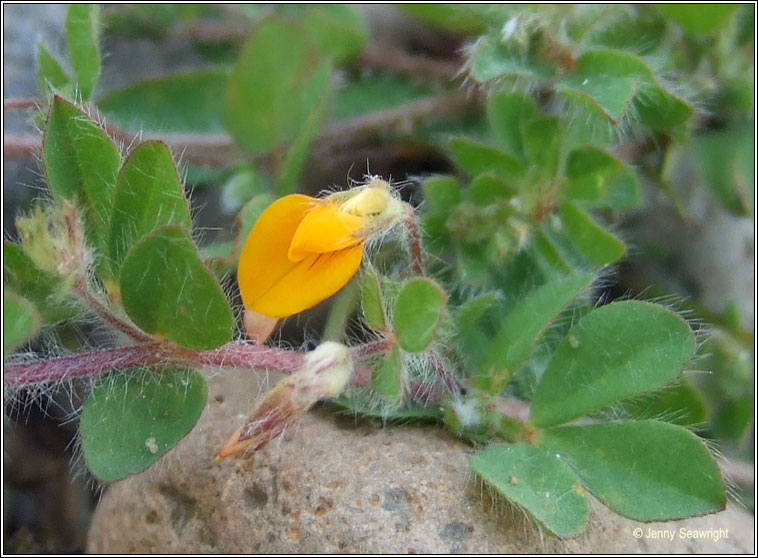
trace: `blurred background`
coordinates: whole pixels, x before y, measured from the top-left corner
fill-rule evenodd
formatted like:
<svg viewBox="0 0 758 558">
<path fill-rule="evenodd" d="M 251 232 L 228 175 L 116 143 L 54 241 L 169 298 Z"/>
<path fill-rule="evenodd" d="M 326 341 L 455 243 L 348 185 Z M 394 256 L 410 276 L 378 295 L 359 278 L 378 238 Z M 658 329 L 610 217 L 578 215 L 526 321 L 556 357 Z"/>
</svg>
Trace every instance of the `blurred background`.
<svg viewBox="0 0 758 558">
<path fill-rule="evenodd" d="M 455 173 L 457 161 L 449 151 L 452 136 L 487 137 L 486 98 L 493 89 L 511 86 L 530 92 L 541 102 L 550 92 L 533 68 L 509 82 L 511 60 L 503 57 L 482 61 L 484 44 L 518 38 L 517 24 L 528 22 L 526 35 L 548 37 L 552 51 L 535 50 L 529 59 L 570 67 L 583 44 L 571 29 L 594 25 L 593 43 L 628 50 L 652 61 L 664 82 L 693 108 L 687 125 L 646 134 L 621 123 L 614 134 L 614 154 L 634 169 L 640 198 L 631 206 L 608 213 L 614 230 L 628 246 L 628 257 L 606 272 L 604 298 L 635 297 L 670 303 L 701 329 L 697 372 L 688 372 L 686 388 L 673 394 L 674 401 L 655 401 L 663 413 L 677 411 L 727 458 L 736 499 L 753 510 L 754 400 L 754 5 L 741 5 L 711 12 L 668 11 L 657 6 L 620 6 L 607 13 L 594 6 L 414 6 L 368 5 L 354 6 L 192 5 L 103 5 L 98 26 L 103 63 L 97 86 L 90 100 L 125 147 L 138 136 L 164 138 L 179 159 L 202 244 L 232 291 L 234 282 L 224 258 L 233 253 L 234 223 L 240 210 L 258 195 L 294 189 L 311 194 L 336 185 L 343 188 L 371 173 L 401 182 L 401 196 L 417 205 L 422 203 L 422 185 L 427 175 Z M 77 465 L 75 409 L 80 402 L 76 386 L 55 394 L 22 394 L 4 405 L 4 553 L 82 553 L 89 521 L 101 488 Z M 303 163 L 288 186 L 282 177 L 283 151 L 250 134 L 228 114 L 233 103 L 229 92 L 244 69 L 246 41 L 258 24 L 272 15 L 301 24 L 332 57 L 326 102 L 302 151 Z M 4 125 L 3 192 L 3 238 L 15 239 L 14 216 L 40 196 L 45 185 L 37 161 L 40 138 L 36 104 L 43 96 L 39 74 L 41 48 L 68 69 L 65 24 L 68 5 L 3 4 Z M 296 346 L 319 339 L 326 325 L 329 301 L 286 325 L 280 339 Z M 98 341 L 85 326 L 62 328 L 48 339 L 73 350 Z M 627 40 L 612 27 L 619 21 L 629 22 L 636 38 Z M 269 90 L 279 112 L 289 108 Z"/>
</svg>

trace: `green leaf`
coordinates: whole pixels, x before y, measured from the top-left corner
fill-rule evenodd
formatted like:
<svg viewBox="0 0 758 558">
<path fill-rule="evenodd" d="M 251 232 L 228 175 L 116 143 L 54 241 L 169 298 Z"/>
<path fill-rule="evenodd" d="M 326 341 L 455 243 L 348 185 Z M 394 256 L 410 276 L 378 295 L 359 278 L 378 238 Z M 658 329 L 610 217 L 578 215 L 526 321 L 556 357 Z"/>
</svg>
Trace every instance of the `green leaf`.
<svg viewBox="0 0 758 558">
<path fill-rule="evenodd" d="M 462 334 L 475 327 L 479 321 L 487 312 L 497 302 L 499 297 L 496 293 L 484 293 L 467 301 L 457 308 L 455 314 L 455 322 L 458 333 Z"/>
<path fill-rule="evenodd" d="M 135 132 L 144 131 L 155 133 L 172 133 L 191 132 L 217 133 L 224 131 L 222 103 L 218 101 L 223 98 L 229 71 L 222 69 L 209 69 L 139 81 L 109 92 L 98 100 L 98 109 L 111 122 L 120 128 Z"/>
<path fill-rule="evenodd" d="M 627 168 L 617 175 L 607 187 L 605 195 L 599 204 L 613 209 L 620 210 L 632 209 L 638 207 L 642 201 L 642 196 L 640 188 L 639 180 L 635 171 Z"/>
<path fill-rule="evenodd" d="M 67 296 L 67 285 L 62 284 L 59 277 L 41 269 L 34 263 L 21 246 L 4 240 L 4 277 L 5 285 L 13 289 L 32 302 L 40 312 L 43 324 L 53 324 L 73 317 L 76 313 L 76 307 Z"/>
<path fill-rule="evenodd" d="M 100 73 L 101 59 L 99 47 L 100 6 L 95 4 L 71 4 L 68 9 L 65 24 L 69 53 L 76 80 L 83 100 L 88 100 L 97 83 Z"/>
<path fill-rule="evenodd" d="M 375 393 L 368 389 L 351 388 L 349 396 L 343 395 L 329 400 L 351 411 L 349 419 L 352 423 L 356 414 L 381 419 L 383 423 L 399 422 L 407 425 L 409 421 L 428 422 L 437 423 L 441 416 L 441 407 L 435 405 L 423 406 L 409 402 L 401 406 L 392 408 L 377 400 Z"/>
<path fill-rule="evenodd" d="M 130 318 L 143 330 L 160 338 L 166 338 L 184 347 L 197 350 L 207 350 L 216 348 L 231 340 L 234 332 L 234 318 L 228 302 L 216 279 L 200 260 L 195 246 L 184 228 L 174 225 L 165 225 L 155 230 L 133 245 L 122 264 L 119 278 L 123 305 Z"/>
<path fill-rule="evenodd" d="M 493 176 L 493 173 L 477 175 L 472 181 L 469 187 L 470 197 L 471 201 L 477 204 L 485 206 L 497 203 L 514 197 L 517 193 L 516 189 L 505 182 Z"/>
<path fill-rule="evenodd" d="M 71 84 L 71 80 L 59 62 L 45 47 L 42 43 L 37 43 L 37 81 L 40 92 L 44 95 L 46 95 L 53 91 L 61 91 Z"/>
<path fill-rule="evenodd" d="M 242 240 L 246 239 L 250 231 L 261 214 L 275 199 L 269 194 L 263 194 L 258 195 L 249 201 L 240 211 L 237 217 L 239 236 Z M 239 248 L 241 250 L 241 242 Z"/>
<path fill-rule="evenodd" d="M 663 129 L 673 127 L 686 121 L 694 112 L 694 108 L 688 103 L 658 86 L 642 88 L 635 101 L 635 108 L 639 118 L 642 123 L 655 129 Z"/>
<path fill-rule="evenodd" d="M 387 329 L 387 322 L 379 280 L 373 269 L 365 269 L 362 291 L 362 305 L 363 313 L 367 323 L 372 329 L 381 331 Z"/>
<path fill-rule="evenodd" d="M 443 289 L 431 279 L 416 277 L 406 282 L 395 300 L 393 313 L 394 327 L 399 345 L 405 350 L 412 353 L 423 351 L 433 340 L 440 325 L 445 308 L 446 295 Z"/>
<path fill-rule="evenodd" d="M 54 198 L 71 200 L 80 203 L 84 209 L 88 239 L 103 255 L 108 253 L 107 247 L 115 184 L 121 161 L 120 155 L 116 147 L 102 128 L 74 105 L 56 95 L 47 119 L 42 146 L 44 167 L 48 186 Z"/>
<path fill-rule="evenodd" d="M 463 367 L 468 370 L 473 370 L 477 369 L 490 347 L 496 326 L 493 322 L 499 323 L 499 319 L 492 318 L 493 314 L 499 315 L 498 295 L 491 292 L 482 294 L 460 305 L 453 314 L 455 329 L 456 341 L 462 360 Z"/>
<path fill-rule="evenodd" d="M 486 11 L 482 9 L 484 6 L 460 4 L 456 5 L 448 4 L 433 4 L 404 4 L 400 7 L 406 12 L 415 17 L 442 29 L 448 29 L 464 33 L 477 34 L 483 33 L 489 24 L 490 19 Z"/>
<path fill-rule="evenodd" d="M 710 33 L 722 27 L 727 21 L 737 6 L 736 4 L 663 4 L 659 6 L 663 13 L 678 23 L 687 30 L 694 33 Z"/>
<path fill-rule="evenodd" d="M 561 459 L 541 449 L 522 443 L 492 446 L 473 455 L 469 462 L 472 469 L 487 483 L 508 500 L 527 511 L 540 523 L 559 537 L 572 537 L 584 531 L 589 513 L 589 505 L 583 489 L 575 472 Z"/>
<path fill-rule="evenodd" d="M 565 194 L 574 199 L 589 201 L 598 201 L 604 197 L 609 185 L 620 172 L 623 167 L 619 161 L 605 151 L 594 147 L 585 146 L 571 151 L 567 160 Z"/>
<path fill-rule="evenodd" d="M 591 109 L 595 107 L 601 114 L 613 123 L 618 123 L 628 112 L 630 108 L 634 108 L 637 118 L 643 123 L 654 128 L 667 128 L 683 122 L 694 112 L 692 106 L 662 88 L 656 79 L 652 69 L 643 59 L 631 53 L 619 50 L 607 49 L 597 49 L 585 52 L 577 60 L 575 71 L 561 78 L 558 85 L 559 90 Z"/>
<path fill-rule="evenodd" d="M 409 76 L 384 73 L 360 74 L 349 81 L 336 92 L 336 100 L 334 104 L 332 117 L 335 122 L 358 117 L 367 113 L 394 108 L 410 102 L 430 96 L 436 91 L 428 81 L 416 80 Z"/>
<path fill-rule="evenodd" d="M 297 183 L 311 144 L 326 118 L 331 97 L 331 87 L 329 79 L 324 81 L 319 100 L 303 124 L 288 151 L 282 163 L 276 186 L 276 191 L 280 196 L 292 193 L 299 188 Z"/>
<path fill-rule="evenodd" d="M 322 97 L 325 85 L 330 75 L 329 63 L 321 58 L 300 27 L 274 18 L 260 24 L 246 42 L 227 83 L 224 104 L 224 123 L 229 132 L 241 146 L 253 153 L 261 153 L 289 142 L 296 136 Z"/>
<path fill-rule="evenodd" d="M 112 267 L 115 274 L 132 245 L 143 236 L 163 225 L 178 225 L 190 230 L 192 225 L 189 206 L 182 187 L 171 153 L 165 144 L 159 141 L 148 141 L 137 146 L 126 160 L 118 176 L 115 197 L 110 239 L 110 254 Z"/>
<path fill-rule="evenodd" d="M 181 16 L 180 12 L 194 5 L 162 4 L 138 4 L 121 4 L 110 6 L 102 16 L 109 35 L 122 36 L 138 39 L 150 39 L 158 41 L 166 39 L 171 28 L 177 23 Z"/>
<path fill-rule="evenodd" d="M 619 259 L 625 254 L 626 248 L 620 240 L 596 223 L 589 214 L 576 204 L 568 201 L 561 206 L 560 214 L 561 222 L 567 234 L 581 251 L 590 263 L 596 265 L 606 265 Z"/>
<path fill-rule="evenodd" d="M 625 6 L 613 12 L 604 11 L 606 17 L 592 20 L 588 35 L 584 37 L 582 42 L 599 46 L 623 49 L 642 54 L 648 54 L 654 52 L 660 45 L 666 35 L 666 22 L 653 11 L 644 6 Z"/>
<path fill-rule="evenodd" d="M 145 469 L 171 448 L 194 427 L 206 404 L 208 388 L 204 378 L 197 371 L 186 369 L 155 370 L 151 369 L 138 369 L 130 372 L 113 374 L 99 381 L 83 405 L 80 421 L 81 440 L 85 461 L 92 474 L 101 481 L 114 481 Z"/>
<path fill-rule="evenodd" d="M 734 400 L 753 392 L 752 388 L 755 368 L 753 352 L 753 337 L 746 339 L 744 333 L 738 333 L 739 337 L 722 329 L 712 328 L 701 352 L 704 358 L 702 365 L 704 370 L 713 371 L 710 375 L 701 378 L 699 383 L 703 388 L 703 392 L 714 399 L 714 404 L 718 404 L 724 401 Z"/>
<path fill-rule="evenodd" d="M 499 177 L 507 181 L 515 179 L 523 175 L 525 171 L 523 164 L 514 157 L 498 149 L 463 137 L 453 139 L 450 143 L 450 149 L 458 166 L 467 173 L 473 176 L 484 173 L 493 172 Z"/>
<path fill-rule="evenodd" d="M 500 146 L 509 153 L 521 158 L 525 156 L 522 137 L 524 124 L 537 116 L 537 107 L 534 98 L 530 95 L 519 92 L 504 91 L 489 98 L 487 105 L 487 114 L 490 127 Z"/>
<path fill-rule="evenodd" d="M 335 296 L 330 305 L 321 335 L 322 341 L 329 341 L 342 342 L 346 341 L 347 335 L 347 325 L 358 305 L 360 298 L 360 285 L 357 278 L 353 277 Z"/>
<path fill-rule="evenodd" d="M 222 206 L 225 212 L 239 211 L 245 205 L 254 198 L 259 195 L 270 192 L 270 187 L 264 174 L 258 169 L 251 165 L 247 165 L 230 176 L 222 188 L 221 201 Z"/>
<path fill-rule="evenodd" d="M 228 178 L 231 168 L 241 163 L 237 162 L 222 166 L 214 166 L 210 164 L 195 164 L 187 162 L 180 165 L 184 184 L 187 191 L 199 190 L 207 188 L 216 188 Z M 180 156 L 184 157 L 187 152 L 183 152 Z M 218 140 L 226 142 L 219 136 Z M 214 138 L 209 138 L 211 142 L 214 142 Z M 226 149 L 222 147 L 222 151 Z"/>
<path fill-rule="evenodd" d="M 262 193 L 252 198 L 239 212 L 235 220 L 236 233 L 233 240 L 206 245 L 201 248 L 202 259 L 208 264 L 213 266 L 214 271 L 220 275 L 236 267 L 244 242 L 253 226 L 260 215 L 275 199 L 269 194 Z"/>
<path fill-rule="evenodd" d="M 755 170 L 754 159 L 755 145 L 752 121 L 726 130 L 708 132 L 695 136 L 692 141 L 692 153 L 705 184 L 722 204 L 734 214 L 745 216 L 753 213 L 753 202 L 755 195 L 754 170 Z"/>
<path fill-rule="evenodd" d="M 632 396 L 658 389 L 676 378 L 693 355 L 695 344 L 694 336 L 686 322 L 678 315 L 659 305 L 636 301 L 624 301 L 610 304 L 592 311 L 571 328 L 567 336 L 558 346 L 538 386 L 532 405 L 531 419 L 539 428 L 562 424 Z"/>
<path fill-rule="evenodd" d="M 536 253 L 539 264 L 548 264 L 550 268 L 539 265 L 548 277 L 554 277 L 557 269 L 576 273 L 585 272 L 590 268 L 596 267 L 589 263 L 586 257 L 568 233 L 559 218 L 545 220 L 541 225 L 539 233 L 536 237 Z"/>
<path fill-rule="evenodd" d="M 583 274 L 578 276 L 559 279 L 538 287 L 523 298 L 505 317 L 492 343 L 487 355 L 480 366 L 475 379 L 475 386 L 491 393 L 498 393 L 505 387 L 518 369 L 530 354 L 539 338 L 567 305 L 589 286 L 595 276 L 591 274 Z"/>
<path fill-rule="evenodd" d="M 403 369 L 401 353 L 397 346 L 393 346 L 391 353 L 385 356 L 375 368 L 371 378 L 371 383 L 372 389 L 384 399 L 388 403 L 392 405 L 398 405 L 402 402 L 403 390 L 403 382 L 402 373 Z"/>
<path fill-rule="evenodd" d="M 304 28 L 306 34 L 324 55 L 332 57 L 337 63 L 342 62 L 355 56 L 362 50 L 368 38 L 368 28 L 366 23 L 358 12 L 352 6 L 335 4 L 327 4 L 316 6 L 310 6 L 296 19 Z"/>
<path fill-rule="evenodd" d="M 724 510 L 726 502 L 723 483 L 718 467 L 702 440 L 692 433 L 678 426 L 654 421 L 609 423 L 550 429 L 539 435 L 539 445 L 566 458 L 575 468 L 583 483 L 592 494 L 619 514 L 640 521 L 660 521 L 678 519 Z"/>
<path fill-rule="evenodd" d="M 561 274 L 570 273 L 576 269 L 569 260 L 563 255 L 550 236 L 546 234 L 544 226 L 534 231 L 532 246 L 537 259 L 543 268 L 547 268 L 551 274 L 558 270 Z"/>
<path fill-rule="evenodd" d="M 28 300 L 11 291 L 3 289 L 3 355 L 6 356 L 35 336 L 41 327 L 41 319 L 34 305 Z"/>
<path fill-rule="evenodd" d="M 521 48 L 513 44 L 503 44 L 489 36 L 484 36 L 477 42 L 469 61 L 469 73 L 477 82 L 487 82 L 496 78 L 508 78 L 522 80 L 526 82 L 549 76 L 551 72 L 538 60 L 528 58 Z"/>
<path fill-rule="evenodd" d="M 733 440 L 743 446 L 748 435 L 754 423 L 755 413 L 755 402 L 754 395 L 751 393 L 730 401 L 722 402 L 712 419 L 712 429 L 719 440 Z"/>
<path fill-rule="evenodd" d="M 449 176 L 434 176 L 425 180 L 422 186 L 425 200 L 424 211 L 436 216 L 447 217 L 453 207 L 462 201 L 461 185 L 455 177 Z"/>
<path fill-rule="evenodd" d="M 576 75 L 581 77 L 594 76 L 602 78 L 613 77 L 635 77 L 644 82 L 654 82 L 654 73 L 647 63 L 640 57 L 627 51 L 611 49 L 593 49 L 583 53 L 577 58 L 575 71 Z"/>
<path fill-rule="evenodd" d="M 632 417 L 638 419 L 655 419 L 686 427 L 698 427 L 707 419 L 707 412 L 705 403 L 695 390 L 687 383 L 679 383 L 649 395 L 636 397 L 625 404 L 626 412 Z"/>
<path fill-rule="evenodd" d="M 422 227 L 425 234 L 424 242 L 426 248 L 433 251 L 443 248 L 449 236 L 448 221 L 452 211 L 462 201 L 463 197 L 460 183 L 455 177 L 444 175 L 429 177 L 423 184 L 424 200 L 422 218 Z"/>
<path fill-rule="evenodd" d="M 563 140 L 563 127 L 560 119 L 556 117 L 540 117 L 532 120 L 525 125 L 523 137 L 525 154 L 532 164 L 542 171 L 548 176 L 552 177 L 556 175 L 561 162 L 561 151 Z"/>
<path fill-rule="evenodd" d="M 564 95 L 569 101 L 565 106 L 565 113 L 568 119 L 564 143 L 566 151 L 583 146 L 594 146 L 602 149 L 611 150 L 618 142 L 620 137 L 625 131 L 621 128 L 599 109 L 585 98 L 580 96 L 572 99 L 571 95 Z"/>
<path fill-rule="evenodd" d="M 636 77 L 626 76 L 605 76 L 577 74 L 570 74 L 558 80 L 557 89 L 566 96 L 574 100 L 615 125 L 627 116 L 638 91 L 640 79 Z"/>
</svg>

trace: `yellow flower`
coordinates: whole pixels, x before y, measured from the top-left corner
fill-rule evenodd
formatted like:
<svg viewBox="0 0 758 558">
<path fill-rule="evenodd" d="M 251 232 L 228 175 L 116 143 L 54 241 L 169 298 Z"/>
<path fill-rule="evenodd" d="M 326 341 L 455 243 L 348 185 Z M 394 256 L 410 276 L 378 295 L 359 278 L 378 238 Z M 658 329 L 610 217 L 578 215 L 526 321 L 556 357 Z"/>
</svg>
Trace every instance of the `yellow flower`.
<svg viewBox="0 0 758 558">
<path fill-rule="evenodd" d="M 257 220 L 243 246 L 238 267 L 238 281 L 245 309 L 274 318 L 287 317 L 314 306 L 333 294 L 346 284 L 357 271 L 362 260 L 363 246 L 370 237 L 386 230 L 400 220 L 403 214 L 403 203 L 392 195 L 392 189 L 386 181 L 375 178 L 364 186 L 318 198 L 298 194 L 288 195 L 276 201 L 266 208 Z"/>
</svg>

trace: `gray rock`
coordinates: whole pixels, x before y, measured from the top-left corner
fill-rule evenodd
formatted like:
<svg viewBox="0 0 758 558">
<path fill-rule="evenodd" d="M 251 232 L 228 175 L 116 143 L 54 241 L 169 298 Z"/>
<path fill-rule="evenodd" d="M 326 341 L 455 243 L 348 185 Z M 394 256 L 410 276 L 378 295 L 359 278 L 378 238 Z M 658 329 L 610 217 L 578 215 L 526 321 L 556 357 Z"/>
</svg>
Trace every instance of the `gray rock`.
<svg viewBox="0 0 758 558">
<path fill-rule="evenodd" d="M 209 406 L 195 429 L 178 446 L 147 471 L 111 485 L 104 494 L 89 533 L 88 552 L 95 553 L 489 553 L 580 552 L 618 553 L 646 552 L 754 552 L 752 517 L 736 508 L 720 514 L 671 523 L 639 524 L 616 516 L 598 503 L 594 507 L 589 531 L 573 540 L 560 540 L 539 531 L 524 515 L 490 496 L 466 467 L 472 448 L 435 426 L 395 426 L 383 428 L 325 408 L 312 410 L 282 437 L 256 453 L 213 463 L 214 456 L 244 416 L 260 390 L 258 378 L 246 371 L 224 371 L 212 380 Z M 721 540 L 680 538 L 678 529 L 724 529 Z M 634 528 L 677 531 L 673 541 L 633 536 Z"/>
</svg>

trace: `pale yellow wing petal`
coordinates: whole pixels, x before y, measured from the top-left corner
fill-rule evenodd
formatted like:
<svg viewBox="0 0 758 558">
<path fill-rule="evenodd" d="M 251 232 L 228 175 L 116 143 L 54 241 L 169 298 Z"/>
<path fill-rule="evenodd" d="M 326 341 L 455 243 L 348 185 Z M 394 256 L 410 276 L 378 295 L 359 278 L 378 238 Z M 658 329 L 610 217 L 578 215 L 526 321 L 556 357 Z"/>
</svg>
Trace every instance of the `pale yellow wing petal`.
<svg viewBox="0 0 758 558">
<path fill-rule="evenodd" d="M 288 253 L 289 258 L 293 261 L 299 261 L 311 255 L 331 252 L 358 245 L 365 239 L 357 235 L 366 225 L 366 219 L 343 211 L 334 203 L 321 203 L 310 210 L 304 217 L 294 234 Z"/>
</svg>

